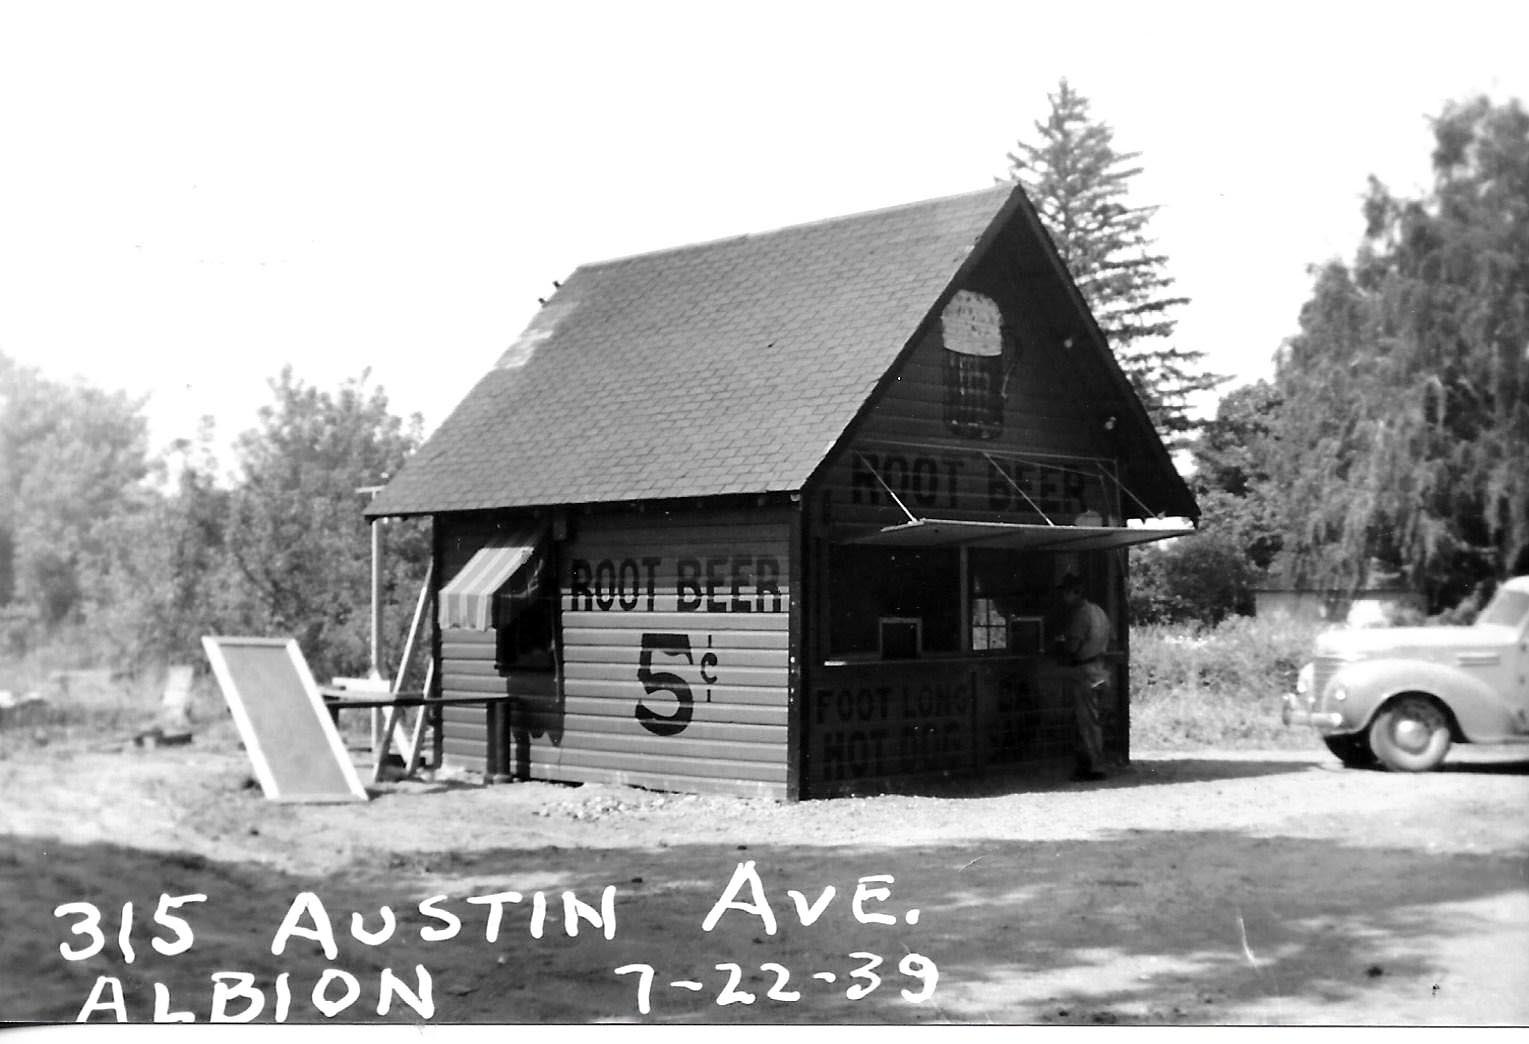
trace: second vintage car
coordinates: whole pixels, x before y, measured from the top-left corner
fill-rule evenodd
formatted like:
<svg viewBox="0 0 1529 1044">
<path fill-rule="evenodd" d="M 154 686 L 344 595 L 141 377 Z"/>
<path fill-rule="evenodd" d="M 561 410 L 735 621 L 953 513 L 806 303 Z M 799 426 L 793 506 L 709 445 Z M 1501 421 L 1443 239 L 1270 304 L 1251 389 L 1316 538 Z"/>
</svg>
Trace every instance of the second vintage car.
<svg viewBox="0 0 1529 1044">
<path fill-rule="evenodd" d="M 1359 767 L 1376 763 L 1397 771 L 1426 771 L 1439 767 L 1453 743 L 1529 743 L 1529 579 L 1529 575 L 1504 581 L 1473 625 L 1333 630 L 1318 636 L 1314 660 L 1302 669 L 1295 693 L 1284 695 L 1284 724 L 1314 726 L 1329 749 L 1347 766 Z"/>
</svg>

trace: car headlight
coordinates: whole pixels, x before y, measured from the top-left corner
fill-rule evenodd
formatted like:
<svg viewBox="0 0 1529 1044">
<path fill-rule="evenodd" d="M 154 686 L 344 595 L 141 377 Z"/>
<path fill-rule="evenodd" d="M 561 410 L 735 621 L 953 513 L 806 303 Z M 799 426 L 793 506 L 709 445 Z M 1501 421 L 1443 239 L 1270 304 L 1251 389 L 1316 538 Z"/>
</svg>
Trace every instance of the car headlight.
<svg viewBox="0 0 1529 1044">
<path fill-rule="evenodd" d="M 1310 692 L 1314 681 L 1314 663 L 1307 663 L 1299 670 L 1295 690 L 1297 695 L 1305 695 Z"/>
</svg>

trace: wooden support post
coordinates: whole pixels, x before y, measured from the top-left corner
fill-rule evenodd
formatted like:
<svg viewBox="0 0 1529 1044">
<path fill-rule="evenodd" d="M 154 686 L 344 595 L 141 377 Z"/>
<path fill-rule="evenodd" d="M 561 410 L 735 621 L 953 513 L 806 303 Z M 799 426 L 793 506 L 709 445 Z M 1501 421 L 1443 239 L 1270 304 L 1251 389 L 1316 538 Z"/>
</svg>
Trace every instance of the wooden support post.
<svg viewBox="0 0 1529 1044">
<path fill-rule="evenodd" d="M 428 599 L 433 572 L 433 562 L 428 566 L 406 641 L 392 688 L 394 693 L 401 691 L 419 633 L 421 624 Z"/>
<path fill-rule="evenodd" d="M 409 743 L 409 748 L 406 755 L 405 778 L 412 776 L 421 764 L 422 745 L 425 727 L 433 709 L 427 703 L 418 709 L 418 713 Z M 423 691 L 428 700 L 434 673 L 434 664 L 432 661 L 427 667 Z"/>
</svg>

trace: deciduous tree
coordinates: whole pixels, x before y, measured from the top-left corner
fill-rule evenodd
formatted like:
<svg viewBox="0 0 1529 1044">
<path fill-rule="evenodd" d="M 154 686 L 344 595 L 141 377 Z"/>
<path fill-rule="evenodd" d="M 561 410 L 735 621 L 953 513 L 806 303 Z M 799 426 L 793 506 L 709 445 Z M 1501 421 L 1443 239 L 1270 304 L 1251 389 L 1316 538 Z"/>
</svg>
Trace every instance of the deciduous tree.
<svg viewBox="0 0 1529 1044">
<path fill-rule="evenodd" d="M 148 473 L 147 428 L 140 401 L 120 392 L 108 392 L 83 384 L 62 384 L 0 354 L 0 606 L 10 605 L 10 615 L 46 629 L 80 618 L 86 598 L 84 564 L 100 551 L 100 527 L 105 520 L 141 501 L 147 494 L 141 483 Z"/>
<path fill-rule="evenodd" d="M 1221 398 L 1215 417 L 1204 423 L 1192 447 L 1195 468 L 1192 483 L 1201 512 L 1200 529 L 1219 533 L 1239 547 L 1255 571 L 1266 570 L 1280 548 L 1284 524 L 1283 499 L 1270 485 L 1269 462 L 1274 451 L 1273 434 L 1282 401 L 1271 383 L 1262 380 L 1233 389 Z"/>
<path fill-rule="evenodd" d="M 104 644 L 113 664 L 125 668 L 145 668 L 172 662 L 201 663 L 200 636 L 228 630 L 227 622 L 242 598 L 239 578 L 231 574 L 224 539 L 231 491 L 218 483 L 211 418 L 205 418 L 197 443 L 179 439 L 165 460 L 155 462 L 162 486 L 99 521 L 97 551 L 84 570 L 90 579 L 85 602 L 90 631 Z"/>
<path fill-rule="evenodd" d="M 1297 336 L 1288 343 L 1277 364 L 1276 385 L 1283 400 L 1271 481 L 1289 499 L 1282 568 L 1297 582 L 1339 589 L 1358 587 L 1372 570 L 1401 570 L 1437 609 L 1453 604 L 1478 583 L 1503 575 L 1529 540 L 1529 167 L 1529 116 L 1517 101 L 1498 106 L 1481 98 L 1448 106 L 1434 123 L 1433 190 L 1419 199 L 1397 197 L 1372 178 L 1365 206 L 1367 231 L 1352 266 L 1333 261 L 1320 270 Z"/>
<path fill-rule="evenodd" d="M 317 674 L 363 674 L 369 659 L 370 607 L 370 533 L 362 512 L 366 497 L 357 490 L 385 482 L 419 443 L 421 422 L 416 415 L 406 423 L 390 412 L 384 391 L 369 387 L 367 375 L 346 382 L 333 395 L 302 383 L 287 367 L 271 384 L 275 402 L 260 409 L 258 426 L 240 436 L 236 449 L 241 473 L 231 496 L 226 546 L 247 597 L 238 608 L 239 624 L 255 633 L 289 634 L 297 638 Z M 417 524 L 389 524 L 383 589 L 387 648 L 398 651 L 429 558 L 427 532 Z"/>
</svg>

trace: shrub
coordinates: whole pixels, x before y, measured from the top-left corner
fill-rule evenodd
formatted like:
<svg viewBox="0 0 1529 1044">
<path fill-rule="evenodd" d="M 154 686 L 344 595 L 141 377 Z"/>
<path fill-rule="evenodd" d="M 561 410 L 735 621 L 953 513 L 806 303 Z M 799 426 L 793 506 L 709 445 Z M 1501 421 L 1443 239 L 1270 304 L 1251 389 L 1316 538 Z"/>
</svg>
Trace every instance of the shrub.
<svg viewBox="0 0 1529 1044">
<path fill-rule="evenodd" d="M 1307 748 L 1315 741 L 1309 730 L 1287 728 L 1280 722 L 1281 695 L 1293 689 L 1300 666 L 1310 659 L 1315 634 L 1325 625 L 1285 620 L 1231 617 L 1212 627 L 1151 625 L 1132 627 L 1130 678 L 1133 746 L 1171 748 L 1190 746 L 1266 746 Z"/>
</svg>

